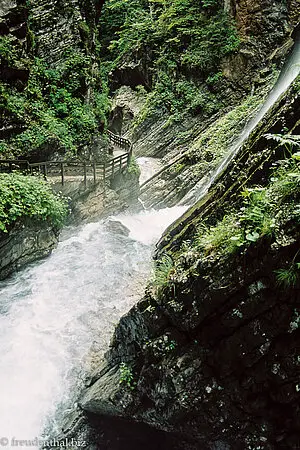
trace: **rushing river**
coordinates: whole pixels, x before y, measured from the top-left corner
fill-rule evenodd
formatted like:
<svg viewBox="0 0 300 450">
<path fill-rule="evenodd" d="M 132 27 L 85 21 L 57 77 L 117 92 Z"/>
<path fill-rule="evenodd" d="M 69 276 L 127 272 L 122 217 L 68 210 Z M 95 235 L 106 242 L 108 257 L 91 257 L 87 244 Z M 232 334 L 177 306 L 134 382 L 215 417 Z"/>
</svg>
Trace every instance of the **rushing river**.
<svg viewBox="0 0 300 450">
<path fill-rule="evenodd" d="M 6 448 L 15 448 L 11 443 L 11 439 L 30 440 L 40 436 L 46 426 L 55 431 L 54 414 L 59 404 L 66 408 L 70 405 L 70 396 L 78 384 L 85 364 L 93 364 L 107 346 L 114 327 L 118 320 L 141 295 L 151 271 L 151 256 L 155 243 L 165 228 L 183 212 L 182 206 L 169 209 L 116 216 L 113 220 L 120 220 L 130 231 L 129 236 L 110 231 L 109 221 L 89 224 L 81 227 L 66 229 L 57 248 L 49 258 L 28 267 L 0 284 L 0 335 L 1 357 L 0 383 L 1 389 L 0 418 L 0 437 L 8 438 Z"/>
<path fill-rule="evenodd" d="M 138 214 L 116 216 L 113 220 L 119 220 L 131 231 L 129 236 L 116 233 L 103 221 L 65 230 L 58 247 L 49 258 L 28 267 L 0 284 L 0 337 L 1 359 L 0 381 L 1 391 L 0 416 L 0 446 L 15 448 L 11 440 L 33 440 L 41 435 L 46 426 L 56 432 L 55 413 L 58 407 L 67 408 L 72 405 L 71 393 L 75 393 L 85 367 L 95 364 L 107 346 L 114 327 L 118 320 L 141 295 L 151 271 L 151 256 L 154 245 L 167 226 L 183 213 L 186 206 L 156 211 L 145 211 Z M 204 189 L 199 185 L 184 199 L 183 204 L 198 199 L 229 163 L 251 132 L 300 72 L 300 43 L 299 38 L 290 58 L 264 106 L 249 125 Z M 148 167 L 146 178 L 152 175 L 152 164 L 145 159 L 141 162 Z"/>
</svg>

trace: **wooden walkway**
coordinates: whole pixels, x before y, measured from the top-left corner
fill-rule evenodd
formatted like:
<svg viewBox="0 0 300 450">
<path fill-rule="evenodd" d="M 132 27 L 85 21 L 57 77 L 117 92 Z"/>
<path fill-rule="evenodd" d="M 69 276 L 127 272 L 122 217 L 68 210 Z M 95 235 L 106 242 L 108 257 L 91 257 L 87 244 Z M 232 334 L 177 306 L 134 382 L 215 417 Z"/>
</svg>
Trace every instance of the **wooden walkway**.
<svg viewBox="0 0 300 450">
<path fill-rule="evenodd" d="M 63 186 L 68 181 L 77 181 L 81 176 L 86 187 L 89 179 L 95 184 L 100 181 L 106 182 L 129 165 L 132 154 L 132 145 L 130 141 L 109 131 L 108 134 L 110 140 L 116 147 L 120 149 L 117 156 L 114 156 L 109 160 L 103 163 L 90 162 L 56 161 L 51 161 L 31 163 L 26 160 L 0 160 L 0 172 L 9 172 L 19 171 L 30 174 L 40 174 L 48 181 L 53 181 L 58 182 Z"/>
</svg>

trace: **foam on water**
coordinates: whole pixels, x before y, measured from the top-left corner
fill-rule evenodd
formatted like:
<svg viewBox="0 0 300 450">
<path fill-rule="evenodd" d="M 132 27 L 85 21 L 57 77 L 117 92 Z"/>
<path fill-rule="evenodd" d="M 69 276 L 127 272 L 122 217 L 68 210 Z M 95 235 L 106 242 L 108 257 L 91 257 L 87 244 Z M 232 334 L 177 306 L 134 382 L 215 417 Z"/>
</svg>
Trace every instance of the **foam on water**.
<svg viewBox="0 0 300 450">
<path fill-rule="evenodd" d="M 1 360 L 0 380 L 1 392 L 0 413 L 1 435 L 22 440 L 28 440 L 40 436 L 45 426 L 54 413 L 59 403 L 68 404 L 68 396 L 80 377 L 79 370 L 81 362 L 93 343 L 100 352 L 107 346 L 113 328 L 119 319 L 141 295 L 151 270 L 151 257 L 153 246 L 165 228 L 185 209 L 181 207 L 155 211 L 147 211 L 133 215 L 126 214 L 113 218 L 124 223 L 130 230 L 129 237 L 110 232 L 103 222 L 90 224 L 74 229 L 67 229 L 58 247 L 49 258 L 33 265 L 18 273 L 7 281 L 0 283 L 0 332 Z M 136 296 L 131 295 L 135 288 Z"/>
<path fill-rule="evenodd" d="M 149 179 L 163 167 L 163 165 L 160 159 L 159 158 L 147 157 L 140 157 L 136 159 L 141 171 L 140 180 L 139 180 L 141 185 L 146 181 Z"/>
</svg>

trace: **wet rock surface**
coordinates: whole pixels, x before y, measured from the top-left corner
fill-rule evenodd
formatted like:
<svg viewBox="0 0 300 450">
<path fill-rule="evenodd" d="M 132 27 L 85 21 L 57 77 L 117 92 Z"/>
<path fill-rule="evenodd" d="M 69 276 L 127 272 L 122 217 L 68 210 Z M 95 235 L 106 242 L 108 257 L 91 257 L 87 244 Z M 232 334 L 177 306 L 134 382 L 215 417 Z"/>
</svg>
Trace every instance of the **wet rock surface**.
<svg viewBox="0 0 300 450">
<path fill-rule="evenodd" d="M 229 449 L 255 448 L 260 445 L 264 449 L 295 449 L 299 443 L 299 386 L 298 382 L 300 341 L 297 314 L 300 302 L 300 291 L 298 285 L 293 289 L 279 287 L 274 274 L 299 247 L 299 228 L 292 230 L 295 237 L 292 243 L 272 249 L 266 242 L 252 248 L 244 255 L 235 259 L 213 260 L 204 262 L 198 261 L 198 277 L 191 277 L 183 283 L 175 279 L 173 285 L 161 299 L 149 292 L 144 299 L 121 320 L 115 333 L 111 348 L 106 356 L 106 365 L 91 379 L 91 384 L 79 401 L 83 409 L 94 414 L 140 420 L 162 430 L 173 432 L 180 432 L 181 436 L 194 440 L 194 448 L 211 449 L 221 442 Z M 122 375 L 119 369 L 122 363 L 133 369 L 132 388 L 120 383 Z"/>
<path fill-rule="evenodd" d="M 72 220 L 82 222 L 86 222 L 96 220 L 107 217 L 117 212 L 123 211 L 131 205 L 136 203 L 139 195 L 139 172 L 128 172 L 128 170 L 124 170 L 113 178 L 108 186 L 98 182 L 95 187 L 92 181 L 86 190 L 82 182 L 80 186 L 75 186 L 75 190 L 63 192 L 66 195 L 70 195 L 72 198 L 71 202 L 72 206 Z"/>
<path fill-rule="evenodd" d="M 46 223 L 26 221 L 24 224 L 16 224 L 7 236 L 4 232 L 0 237 L 0 279 L 3 279 L 15 271 L 28 264 L 38 259 L 48 256 L 58 243 L 58 231 Z"/>
<path fill-rule="evenodd" d="M 174 272 L 169 283 L 158 291 L 150 286 L 144 298 L 120 320 L 104 362 L 92 375 L 88 386 L 81 396 L 79 404 L 86 413 L 106 417 L 108 424 L 121 417 L 131 426 L 133 421 L 142 422 L 166 432 L 179 434 L 177 441 L 179 448 L 208 450 L 222 448 L 229 450 L 260 449 L 268 450 L 295 449 L 300 445 L 299 422 L 299 355 L 300 347 L 299 320 L 300 290 L 299 279 L 292 285 L 281 285 L 275 274 L 297 255 L 300 242 L 299 223 L 288 216 L 281 223 L 280 239 L 273 241 L 269 238 L 260 239 L 241 252 L 229 255 L 197 255 L 192 250 L 181 256 L 185 270 L 183 274 Z M 207 225 L 216 223 L 233 205 L 239 203 L 241 189 L 248 184 L 266 183 L 274 162 L 283 157 L 277 144 L 266 139 L 265 133 L 280 133 L 284 126 L 299 135 L 299 77 L 286 95 L 281 98 L 218 180 L 207 195 L 168 229 L 159 245 L 159 256 L 167 251 L 176 261 L 182 241 L 193 241 L 197 225 L 204 221 Z"/>
</svg>

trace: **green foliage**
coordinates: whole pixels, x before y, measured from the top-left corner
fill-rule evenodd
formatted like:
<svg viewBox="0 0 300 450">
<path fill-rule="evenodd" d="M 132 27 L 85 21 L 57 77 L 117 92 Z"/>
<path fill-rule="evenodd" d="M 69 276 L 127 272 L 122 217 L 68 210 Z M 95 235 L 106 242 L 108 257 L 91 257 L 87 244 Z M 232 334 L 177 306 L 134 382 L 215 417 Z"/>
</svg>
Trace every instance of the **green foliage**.
<svg viewBox="0 0 300 450">
<path fill-rule="evenodd" d="M 18 54 L 18 53 L 14 45 L 14 41 L 15 41 L 14 37 L 10 35 L 6 36 L 0 36 L 0 52 L 1 58 L 5 58 L 8 62 L 14 63 L 17 58 Z"/>
<path fill-rule="evenodd" d="M 266 187 L 255 187 L 245 189 L 241 194 L 243 201 L 240 210 L 224 216 L 215 226 L 207 227 L 203 225 L 199 228 L 195 241 L 195 245 L 207 255 L 215 252 L 226 254 L 230 254 L 236 251 L 241 247 L 245 248 L 263 237 L 270 238 L 275 238 L 280 231 L 280 222 L 286 213 L 289 217 L 299 221 L 300 211 L 298 207 L 300 191 L 300 163 L 291 158 L 280 162 L 280 166 L 276 168 L 270 180 L 270 184 Z M 296 268 L 298 271 L 298 264 L 294 264 L 288 269 L 283 269 L 277 272 L 279 281 L 293 284 L 295 280 Z"/>
<path fill-rule="evenodd" d="M 202 133 L 199 138 L 194 144 L 190 151 L 191 157 L 196 156 L 201 152 L 201 160 L 216 158 L 216 162 L 225 155 L 233 141 L 245 125 L 245 117 L 249 118 L 255 111 L 257 107 L 261 104 L 262 99 L 261 91 L 258 95 L 250 96 L 245 99 L 245 101 L 240 104 L 214 122 L 207 130 Z"/>
<path fill-rule="evenodd" d="M 294 287 L 300 278 L 300 263 L 295 261 L 297 258 L 300 251 L 299 249 L 294 256 L 289 266 L 275 271 L 277 279 L 279 285 L 282 285 L 286 287 Z"/>
<path fill-rule="evenodd" d="M 139 176 L 141 172 L 140 173 L 140 168 L 134 156 L 131 156 L 129 165 L 127 169 L 127 170 L 129 174 L 134 174 L 138 176 Z"/>
<path fill-rule="evenodd" d="M 261 236 L 273 236 L 275 225 L 275 220 L 273 216 L 275 205 L 270 197 L 267 189 L 265 188 L 255 187 L 257 188 L 249 188 L 242 192 L 242 195 L 244 199 L 244 204 L 239 215 L 240 220 L 244 227 L 246 241 L 255 242 Z"/>
<path fill-rule="evenodd" d="M 285 287 L 294 287 L 299 279 L 300 271 L 300 263 L 293 263 L 292 265 L 287 268 L 277 270 L 276 273 L 277 280 L 279 285 L 283 285 Z"/>
<path fill-rule="evenodd" d="M 11 118 L 13 122 L 21 124 L 25 130 L 8 142 L 10 153 L 24 156 L 50 146 L 55 149 L 76 154 L 77 149 L 90 142 L 92 136 L 99 128 L 103 128 L 106 123 L 106 118 L 109 108 L 107 83 L 101 82 L 102 74 L 94 67 L 93 58 L 80 50 L 70 49 L 65 54 L 61 62 L 54 68 L 50 67 L 45 60 L 34 58 L 31 63 L 28 83 L 23 93 L 4 83 L 0 84 L 0 107 L 6 116 Z M 91 90 L 91 94 L 88 102 L 86 101 L 87 87 L 97 85 L 102 85 L 102 90 L 96 89 Z"/>
<path fill-rule="evenodd" d="M 209 254 L 216 251 L 220 251 L 225 252 L 232 253 L 244 244 L 244 236 L 242 232 L 239 228 L 239 224 L 234 216 L 224 216 L 224 218 L 214 227 L 209 228 L 204 226 L 200 227 L 197 233 L 195 241 L 196 246 L 204 250 L 206 254 Z"/>
<path fill-rule="evenodd" d="M 65 201 L 53 193 L 49 184 L 35 177 L 22 175 L 14 173 L 12 174 L 0 174 L 0 230 L 4 232 L 8 232 L 9 227 L 19 219 L 27 217 L 39 220 L 48 221 L 55 226 L 59 227 L 62 225 L 67 213 L 67 206 Z"/>
<path fill-rule="evenodd" d="M 120 384 L 125 384 L 128 388 L 133 389 L 135 385 L 134 380 L 132 368 L 127 365 L 126 363 L 122 362 L 120 365 Z"/>
<path fill-rule="evenodd" d="M 300 136 L 298 135 L 293 135 L 289 134 L 285 135 L 279 134 L 268 134 L 270 133 L 263 135 L 268 139 L 274 140 L 277 142 L 281 145 L 285 146 L 288 150 L 292 150 L 293 146 L 300 147 Z"/>
<path fill-rule="evenodd" d="M 155 262 L 154 278 L 152 284 L 159 289 L 160 289 L 168 285 L 169 281 L 170 281 L 170 277 L 173 272 L 174 268 L 174 263 L 172 258 L 168 255 L 163 255 L 161 259 Z"/>
<path fill-rule="evenodd" d="M 205 8 L 209 8 L 216 7 L 218 4 L 218 0 L 202 0 L 202 6 Z"/>
<path fill-rule="evenodd" d="M 216 111 L 220 106 L 214 94 L 208 91 L 203 81 L 209 76 L 212 84 L 220 79 L 220 63 L 223 57 L 235 51 L 240 46 L 236 26 L 224 11 L 222 2 L 218 0 L 208 0 L 196 2 L 192 0 L 154 0 L 150 1 L 138 0 L 109 0 L 104 5 L 100 25 L 100 34 L 102 41 L 102 57 L 111 70 L 129 61 L 145 61 L 148 73 L 152 75 L 152 88 L 149 94 L 149 99 L 142 114 L 143 118 L 152 113 L 154 108 L 160 108 L 169 112 L 174 120 L 180 120 L 181 115 L 188 111 L 195 115 L 201 111 L 209 113 Z"/>
</svg>

